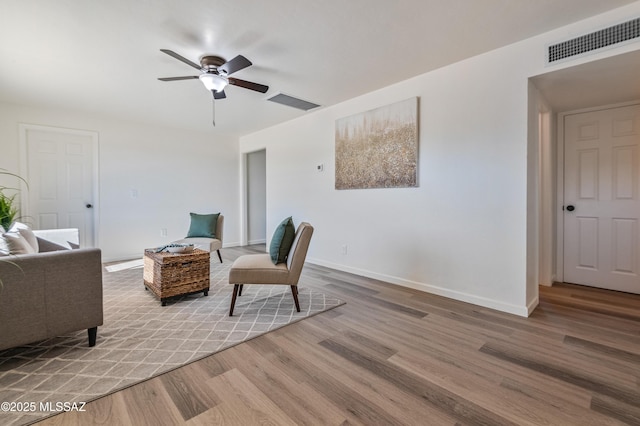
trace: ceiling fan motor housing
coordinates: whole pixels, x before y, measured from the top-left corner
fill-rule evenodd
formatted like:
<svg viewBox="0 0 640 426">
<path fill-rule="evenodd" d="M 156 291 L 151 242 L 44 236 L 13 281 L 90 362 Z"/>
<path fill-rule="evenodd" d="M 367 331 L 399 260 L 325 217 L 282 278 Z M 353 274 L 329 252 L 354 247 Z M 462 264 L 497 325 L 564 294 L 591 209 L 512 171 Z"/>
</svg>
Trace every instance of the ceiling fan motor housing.
<svg viewBox="0 0 640 426">
<path fill-rule="evenodd" d="M 203 70 L 209 72 L 215 70 L 220 66 L 228 62 L 222 58 L 218 56 L 210 55 L 205 55 L 200 58 L 200 63 Z"/>
</svg>

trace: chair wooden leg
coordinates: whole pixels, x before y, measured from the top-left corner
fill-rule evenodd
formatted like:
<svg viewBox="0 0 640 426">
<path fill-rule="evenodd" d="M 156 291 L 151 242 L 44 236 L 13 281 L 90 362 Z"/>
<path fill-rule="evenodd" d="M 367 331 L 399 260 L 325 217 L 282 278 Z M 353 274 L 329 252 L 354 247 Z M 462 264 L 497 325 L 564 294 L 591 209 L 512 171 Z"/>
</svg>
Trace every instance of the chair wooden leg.
<svg viewBox="0 0 640 426">
<path fill-rule="evenodd" d="M 243 284 L 241 284 L 240 283 L 239 288 L 238 296 L 242 296 L 243 286 Z"/>
<path fill-rule="evenodd" d="M 220 251 L 221 250 L 217 250 L 217 254 L 221 264 L 222 262 L 223 264 L 223 262 Z"/>
<path fill-rule="evenodd" d="M 293 285 L 292 284 L 291 289 L 294 300 L 297 312 L 300 312 L 300 309 L 298 297 L 298 293 L 297 286 Z"/>
<path fill-rule="evenodd" d="M 229 312 L 229 316 L 232 316 L 236 300 L 240 286 L 239 284 L 234 284 L 234 288 L 232 298 Z"/>
</svg>

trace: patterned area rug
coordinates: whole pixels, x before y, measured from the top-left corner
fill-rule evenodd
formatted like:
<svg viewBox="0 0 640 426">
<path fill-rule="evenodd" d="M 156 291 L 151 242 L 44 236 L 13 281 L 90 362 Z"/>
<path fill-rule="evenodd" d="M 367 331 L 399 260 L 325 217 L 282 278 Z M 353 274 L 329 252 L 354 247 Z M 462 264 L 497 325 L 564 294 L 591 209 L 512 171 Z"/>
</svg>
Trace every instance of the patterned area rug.
<svg viewBox="0 0 640 426">
<path fill-rule="evenodd" d="M 227 316 L 233 287 L 228 284 L 229 261 L 223 264 L 212 262 L 209 296 L 204 297 L 202 293 L 168 301 L 164 308 L 155 296 L 144 288 L 141 268 L 135 264 L 133 268 L 103 273 L 104 325 L 99 327 L 97 343 L 92 349 L 88 347 L 86 330 L 29 345 L 0 352 L 0 425 L 20 425 L 34 422 L 68 408 L 80 408 L 82 404 L 207 356 L 221 350 L 294 322 L 338 306 L 345 302 L 305 289 L 302 284 L 299 290 L 301 312 L 296 312 L 289 286 L 245 286 L 242 296 L 238 298 L 233 317 Z"/>
</svg>

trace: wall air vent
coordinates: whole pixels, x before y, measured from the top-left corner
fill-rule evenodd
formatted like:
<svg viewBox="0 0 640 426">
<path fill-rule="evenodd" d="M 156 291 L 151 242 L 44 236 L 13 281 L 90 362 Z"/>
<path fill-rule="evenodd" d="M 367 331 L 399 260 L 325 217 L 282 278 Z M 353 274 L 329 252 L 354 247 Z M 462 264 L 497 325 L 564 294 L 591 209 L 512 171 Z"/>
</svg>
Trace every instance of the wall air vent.
<svg viewBox="0 0 640 426">
<path fill-rule="evenodd" d="M 267 100 L 287 106 L 299 109 L 306 111 L 319 107 L 320 105 L 297 98 L 290 96 L 285 94 L 279 93 L 267 99 Z"/>
<path fill-rule="evenodd" d="M 627 41 L 640 37 L 640 17 L 632 20 L 616 25 L 582 36 L 567 41 L 552 45 L 548 47 L 548 63 L 552 63 L 599 49 L 609 46 Z"/>
</svg>

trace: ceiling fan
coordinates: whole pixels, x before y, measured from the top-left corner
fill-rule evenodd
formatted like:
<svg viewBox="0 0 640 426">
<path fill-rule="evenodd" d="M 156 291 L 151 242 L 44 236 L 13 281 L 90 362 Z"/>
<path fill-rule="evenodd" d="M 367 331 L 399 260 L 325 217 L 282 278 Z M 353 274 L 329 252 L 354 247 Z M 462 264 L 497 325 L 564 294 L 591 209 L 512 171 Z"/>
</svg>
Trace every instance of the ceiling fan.
<svg viewBox="0 0 640 426">
<path fill-rule="evenodd" d="M 229 85 L 236 86 L 266 94 L 269 88 L 268 86 L 235 78 L 228 76 L 253 64 L 248 59 L 241 55 L 235 57 L 229 61 L 226 61 L 221 57 L 213 55 L 203 55 L 200 59 L 200 65 L 199 65 L 180 55 L 168 49 L 160 49 L 160 51 L 202 72 L 199 76 L 189 76 L 158 78 L 158 80 L 165 81 L 172 81 L 198 79 L 203 83 L 206 88 L 212 92 L 214 101 L 220 99 L 227 98 L 224 89 Z M 214 103 L 214 115 L 215 113 L 215 101 Z M 215 116 L 214 118 L 214 127 L 215 125 Z"/>
</svg>

